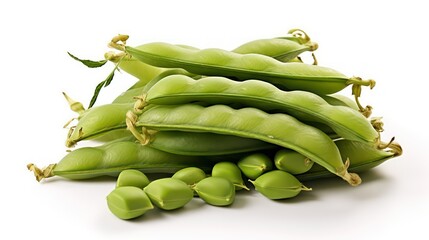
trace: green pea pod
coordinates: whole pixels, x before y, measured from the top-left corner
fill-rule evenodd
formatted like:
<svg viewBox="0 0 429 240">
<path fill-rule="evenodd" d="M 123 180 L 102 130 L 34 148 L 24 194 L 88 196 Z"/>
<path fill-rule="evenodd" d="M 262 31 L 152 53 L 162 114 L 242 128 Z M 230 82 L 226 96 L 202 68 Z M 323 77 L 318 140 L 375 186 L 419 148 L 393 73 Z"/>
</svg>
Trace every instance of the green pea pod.
<svg viewBox="0 0 429 240">
<path fill-rule="evenodd" d="M 160 105 L 145 109 L 141 115 L 137 116 L 130 111 L 127 115 L 127 126 L 144 145 L 150 143 L 150 135 L 142 136 L 136 129 L 143 127 L 147 133 L 153 130 L 165 130 L 207 132 L 232 135 L 242 137 L 258 139 L 273 144 L 292 149 L 308 157 L 321 165 L 331 172 L 344 179 L 352 185 L 356 185 L 360 184 L 360 179 L 358 175 L 347 172 L 347 166 L 343 163 L 337 147 L 331 139 L 324 133 L 318 129 L 302 123 L 288 115 L 279 113 L 275 114 L 268 114 L 256 108 L 244 108 L 236 110 L 224 105 L 217 105 L 206 107 L 193 104 L 184 104 L 186 105 L 172 106 Z"/>
<path fill-rule="evenodd" d="M 301 30 L 293 30 L 289 36 L 282 37 L 269 39 L 259 39 L 248 42 L 232 50 L 232 52 L 243 54 L 255 53 L 271 57 L 280 61 L 284 62 L 288 62 L 294 59 L 299 55 L 304 52 L 310 51 L 314 51 L 318 48 L 318 44 L 310 41 L 309 37 Z M 299 37 L 293 35 L 298 32 L 302 32 L 305 36 Z"/>
<path fill-rule="evenodd" d="M 70 131 L 67 137 L 66 144 L 67 147 L 72 147 L 80 141 L 89 139 L 101 141 L 108 141 L 131 135 L 126 129 L 125 117 L 127 112 L 133 108 L 133 104 L 129 103 L 125 103 L 123 104 L 107 104 L 94 107 L 87 110 L 79 116 L 77 125 L 70 128 Z"/>
<path fill-rule="evenodd" d="M 111 142 L 95 147 L 82 147 L 70 152 L 62 159 L 58 163 L 50 165 L 44 169 L 39 169 L 33 164 L 28 164 L 28 168 L 33 171 L 38 181 L 48 177 L 58 176 L 70 179 L 87 179 L 102 176 L 118 176 L 123 170 L 130 169 L 134 169 L 139 170 L 144 173 L 174 173 L 183 168 L 192 166 L 201 168 L 206 171 L 211 170 L 213 163 L 209 160 L 204 160 L 204 158 L 191 156 L 185 156 L 168 153 L 146 146 L 134 141 L 126 140 L 120 140 Z"/>
<path fill-rule="evenodd" d="M 313 51 L 317 49 L 317 43 L 311 42 L 309 38 L 302 30 L 292 29 L 288 36 L 269 39 L 263 39 L 255 40 L 244 44 L 231 51 L 242 54 L 251 53 L 256 53 L 272 57 L 284 62 L 293 61 L 303 62 L 296 58 L 301 53 L 305 51 Z M 104 55 L 106 59 L 115 63 L 119 63 L 119 68 L 124 71 L 134 76 L 140 80 L 132 86 L 125 92 L 113 101 L 119 103 L 133 101 L 133 97 L 139 95 L 134 89 L 139 88 L 139 91 L 151 80 L 168 70 L 149 65 L 137 60 L 129 55 L 121 53 L 108 52 Z M 187 47 L 195 50 L 198 49 L 189 46 L 181 45 L 183 47 Z"/>
<path fill-rule="evenodd" d="M 400 145 L 396 142 L 392 142 L 387 148 L 383 149 L 377 149 L 370 145 L 360 142 L 341 139 L 341 140 L 334 141 L 339 150 L 342 158 L 344 162 L 348 159 L 350 159 L 350 171 L 358 172 L 363 172 L 373 168 L 381 164 L 390 159 L 400 156 L 402 153 L 402 149 Z M 304 181 L 317 179 L 322 178 L 331 177 L 335 175 L 327 171 L 322 167 L 315 163 L 312 168 L 305 173 L 296 175 L 298 179 Z"/>
<path fill-rule="evenodd" d="M 370 80 L 365 81 L 357 77 L 350 78 L 339 72 L 333 69 L 316 65 L 312 65 L 300 63 L 283 63 L 270 57 L 258 54 L 241 54 L 219 49 L 212 49 L 194 50 L 185 48 L 175 45 L 159 42 L 155 42 L 142 45 L 137 47 L 123 46 L 116 43 L 110 44 L 128 53 L 137 59 L 148 64 L 159 67 L 170 68 L 182 68 L 192 73 L 203 75 L 228 76 L 236 78 L 240 80 L 253 79 L 259 79 L 270 82 L 279 87 L 286 90 L 301 90 L 313 92 L 319 94 L 329 94 L 337 92 L 352 84 L 353 88 L 354 94 L 359 94 L 361 85 L 373 87 L 376 81 Z"/>
<path fill-rule="evenodd" d="M 254 107 L 265 111 L 286 113 L 302 121 L 323 123 L 331 128 L 340 136 L 347 139 L 374 143 L 378 144 L 379 133 L 373 127 L 369 121 L 359 112 L 349 107 L 329 105 L 324 99 L 313 93 L 302 91 L 282 91 L 269 83 L 257 80 L 248 80 L 240 82 L 234 81 L 224 77 L 205 77 L 197 80 L 181 75 L 171 75 L 157 82 L 145 95 L 144 101 L 148 104 L 180 104 L 196 102 L 206 102 L 212 104 L 241 104 L 246 107 Z"/>
</svg>

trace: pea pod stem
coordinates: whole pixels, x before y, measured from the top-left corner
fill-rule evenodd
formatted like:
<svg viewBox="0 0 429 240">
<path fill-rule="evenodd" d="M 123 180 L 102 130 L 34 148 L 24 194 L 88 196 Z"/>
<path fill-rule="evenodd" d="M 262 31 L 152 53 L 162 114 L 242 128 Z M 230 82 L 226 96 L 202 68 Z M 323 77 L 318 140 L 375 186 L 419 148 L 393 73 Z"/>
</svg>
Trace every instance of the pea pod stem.
<svg viewBox="0 0 429 240">
<path fill-rule="evenodd" d="M 39 182 L 43 179 L 48 178 L 53 176 L 53 169 L 55 168 L 56 164 L 51 164 L 46 167 L 42 169 L 39 168 L 35 165 L 31 163 L 29 164 L 27 164 L 27 169 L 33 172 L 35 177 L 37 178 L 35 179 Z"/>
<path fill-rule="evenodd" d="M 311 40 L 309 36 L 304 30 L 297 28 L 293 28 L 288 31 L 288 35 L 289 34 L 299 39 L 301 39 L 302 43 L 306 43 L 311 41 L 309 40 Z"/>
<path fill-rule="evenodd" d="M 362 86 L 369 86 L 371 90 L 374 86 L 375 88 L 376 82 L 373 80 L 362 80 L 362 78 L 358 77 L 353 77 L 349 79 L 349 84 L 352 84 L 352 95 L 354 96 L 356 103 L 358 106 L 359 110 L 365 117 L 369 117 L 370 116 L 372 112 L 372 108 L 371 106 L 367 106 L 364 108 L 361 104 L 359 100 L 360 95 L 361 97 Z"/>
<path fill-rule="evenodd" d="M 140 132 L 136 129 L 135 124 L 137 121 L 138 117 L 134 112 L 128 111 L 126 115 L 126 122 L 127 128 L 135 137 L 141 144 L 146 145 L 150 142 L 150 135 L 146 128 L 142 127 L 142 131 Z"/>
</svg>

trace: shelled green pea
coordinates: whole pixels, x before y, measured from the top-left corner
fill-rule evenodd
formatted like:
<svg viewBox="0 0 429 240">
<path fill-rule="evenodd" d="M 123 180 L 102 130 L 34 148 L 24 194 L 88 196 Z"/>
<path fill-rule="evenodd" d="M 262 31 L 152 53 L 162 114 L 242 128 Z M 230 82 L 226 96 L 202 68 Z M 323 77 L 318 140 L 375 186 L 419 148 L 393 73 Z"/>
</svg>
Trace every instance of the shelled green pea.
<svg viewBox="0 0 429 240">
<path fill-rule="evenodd" d="M 171 210 L 180 208 L 186 205 L 194 196 L 192 189 L 184 182 L 180 180 L 172 178 L 160 178 L 149 183 L 149 185 L 144 188 L 144 192 L 148 195 L 153 204 L 161 209 L 166 210 Z"/>
<path fill-rule="evenodd" d="M 144 214 L 149 210 L 153 209 L 153 206 L 149 198 L 145 192 L 140 188 L 133 186 L 123 186 L 114 189 L 106 198 L 107 200 L 108 207 L 112 213 L 116 216 L 121 219 L 129 219 L 136 218 Z"/>
<path fill-rule="evenodd" d="M 218 206 L 226 206 L 230 205 L 234 202 L 235 198 L 235 187 L 233 183 L 229 180 L 221 177 L 215 177 L 211 176 L 204 179 L 198 182 L 193 188 L 197 195 L 207 203 L 211 205 Z"/>
<path fill-rule="evenodd" d="M 262 175 L 255 180 L 250 182 L 254 185 L 256 190 L 266 197 L 273 200 L 291 198 L 296 196 L 302 191 L 308 191 L 312 189 L 306 187 L 295 177 L 291 174 L 287 172 L 279 170 L 273 170 Z"/>
<path fill-rule="evenodd" d="M 275 155 L 274 159 L 275 165 L 277 169 L 282 170 L 288 172 L 292 174 L 301 174 L 306 172 L 311 169 L 314 163 L 314 162 L 307 157 L 303 156 L 303 155 L 291 150 L 287 149 L 283 149 L 278 151 Z"/>
<path fill-rule="evenodd" d="M 186 167 L 188 168 L 184 168 L 176 172 L 171 178 L 178 179 L 184 182 L 188 185 L 191 186 L 206 178 L 206 174 L 202 169 L 195 167 Z"/>
<path fill-rule="evenodd" d="M 119 175 L 117 180 L 116 187 L 129 186 L 134 186 L 142 189 L 147 186 L 150 182 L 148 178 L 145 174 L 138 170 L 132 169 L 127 169 L 122 171 Z"/>
<path fill-rule="evenodd" d="M 273 164 L 271 159 L 266 155 L 261 153 L 254 153 L 239 160 L 237 164 L 240 169 L 244 175 L 250 179 L 254 180 L 265 172 L 270 170 L 273 168 Z"/>
<path fill-rule="evenodd" d="M 244 183 L 241 172 L 240 168 L 234 163 L 232 162 L 228 162 L 224 161 L 226 162 L 220 162 L 215 164 L 212 169 L 212 176 L 215 177 L 219 177 L 224 178 L 230 181 L 234 184 L 236 190 L 240 190 L 244 188 L 244 189 L 249 190 L 247 187 Z"/>
</svg>

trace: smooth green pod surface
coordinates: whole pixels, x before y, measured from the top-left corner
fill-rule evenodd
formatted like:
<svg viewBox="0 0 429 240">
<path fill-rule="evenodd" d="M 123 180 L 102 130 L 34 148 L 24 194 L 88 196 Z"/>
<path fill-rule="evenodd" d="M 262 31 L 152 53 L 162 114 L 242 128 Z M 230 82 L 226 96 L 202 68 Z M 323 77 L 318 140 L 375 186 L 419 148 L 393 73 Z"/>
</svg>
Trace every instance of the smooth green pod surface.
<svg viewBox="0 0 429 240">
<path fill-rule="evenodd" d="M 291 174 L 287 172 L 279 170 L 272 170 L 272 171 L 265 173 L 259 177 L 254 181 L 250 181 L 255 187 L 255 189 L 266 197 L 273 200 L 291 198 L 296 196 L 303 190 L 311 190 L 303 185 L 298 179 Z"/>
<path fill-rule="evenodd" d="M 239 137 L 230 135 L 202 132 L 165 131 L 161 131 L 152 135 L 150 143 L 151 147 L 164 151 L 177 154 L 184 155 L 207 156 L 212 156 L 230 154 L 249 152 L 274 148 L 276 146 L 256 139 Z"/>
<path fill-rule="evenodd" d="M 224 178 L 220 177 L 215 177 L 211 176 L 204 179 L 200 181 L 195 185 L 194 190 L 201 199 L 202 199 L 207 203 L 216 206 L 226 206 L 230 205 L 234 202 L 235 198 L 235 188 L 234 184 L 230 181 Z"/>
<path fill-rule="evenodd" d="M 295 174 L 299 174 L 304 173 L 310 170 L 314 163 L 313 161 L 303 155 L 291 150 L 287 149 L 283 149 L 276 152 L 274 159 L 275 165 L 277 169 L 285 171 L 295 175 Z"/>
<path fill-rule="evenodd" d="M 255 153 L 247 156 L 239 160 L 237 163 L 238 166 L 244 175 L 250 179 L 254 180 L 265 172 L 271 170 L 273 167 L 273 163 L 271 159 L 265 154 L 261 153 Z"/>
<path fill-rule="evenodd" d="M 241 171 L 235 163 L 231 162 L 220 162 L 218 163 L 217 163 L 213 166 L 211 175 L 214 177 L 219 177 L 224 178 L 230 181 L 234 184 L 236 190 L 240 190 L 244 188 L 248 190 L 248 189 L 245 185 L 242 176 Z"/>
<path fill-rule="evenodd" d="M 126 169 L 121 172 L 117 178 L 116 187 L 129 186 L 134 186 L 142 189 L 148 185 L 150 181 L 146 175 L 140 171 L 139 170 L 131 169 Z"/>
<path fill-rule="evenodd" d="M 343 106 L 351 108 L 357 111 L 359 111 L 359 108 L 356 102 L 348 97 L 340 94 L 333 94 L 329 95 L 322 95 L 321 97 L 327 102 L 332 105 L 337 106 Z"/>
<path fill-rule="evenodd" d="M 205 77 L 197 80 L 181 75 L 171 75 L 159 81 L 149 90 L 145 96 L 145 100 L 146 104 L 180 104 L 196 102 L 204 102 L 212 104 L 240 104 L 246 107 L 253 107 L 270 112 L 282 112 L 295 117 L 301 121 L 322 123 L 328 126 L 332 129 L 340 136 L 347 139 L 368 142 L 376 142 L 379 136 L 378 132 L 374 129 L 370 122 L 360 112 L 345 106 L 334 106 L 327 103 L 324 99 L 313 93 L 301 91 L 283 91 L 268 83 L 257 80 L 248 80 L 241 82 L 234 81 L 223 77 Z"/>
<path fill-rule="evenodd" d="M 172 130 L 206 132 L 218 133 L 250 138 L 254 138 L 294 150 L 308 157 L 321 165 L 331 172 L 341 177 L 352 185 L 356 185 L 360 184 L 360 179 L 358 175 L 349 173 L 341 158 L 339 151 L 335 144 L 326 134 L 315 128 L 304 124 L 292 117 L 282 113 L 272 114 L 268 114 L 258 109 L 252 108 L 233 109 L 224 105 L 215 105 L 207 107 L 191 104 L 186 104 L 177 106 L 171 105 L 160 105 L 145 109 L 141 115 L 137 117 L 129 113 L 127 117 L 129 123 L 128 128 L 143 127 L 148 130 Z M 140 135 L 135 137 L 143 138 Z M 138 135 L 135 130 L 134 134 Z"/>
<path fill-rule="evenodd" d="M 241 54 L 218 49 L 210 49 L 196 50 L 184 48 L 180 46 L 159 42 L 145 44 L 134 48 L 125 45 L 125 51 L 137 59 L 148 64 L 160 67 L 171 68 L 182 68 L 192 73 L 203 75 L 225 76 L 234 77 L 241 80 L 250 79 L 259 79 L 270 82 L 283 89 L 290 90 L 301 90 L 313 92 L 319 94 L 328 94 L 338 92 L 351 84 L 372 86 L 376 83 L 372 81 L 364 81 L 358 78 L 349 78 L 334 69 L 301 63 L 283 63 L 270 57 L 258 54 Z"/>
<path fill-rule="evenodd" d="M 148 186 L 144 187 L 144 190 L 151 200 L 153 204 L 160 208 L 164 210 L 171 210 L 183 207 L 194 197 L 193 192 L 189 186 L 184 182 L 180 180 L 172 178 L 163 178 L 152 181 Z"/>
<path fill-rule="evenodd" d="M 149 210 L 154 208 L 149 198 L 146 194 L 141 188 L 130 186 L 122 186 L 124 187 L 115 188 L 106 198 L 108 207 L 113 214 L 119 218 L 124 219 L 132 219 L 141 216 Z"/>
<path fill-rule="evenodd" d="M 202 169 L 195 167 L 188 167 L 180 170 L 173 174 L 172 178 L 178 179 L 186 183 L 186 184 L 191 186 L 197 183 L 203 179 L 206 178 L 206 173 Z"/>
</svg>

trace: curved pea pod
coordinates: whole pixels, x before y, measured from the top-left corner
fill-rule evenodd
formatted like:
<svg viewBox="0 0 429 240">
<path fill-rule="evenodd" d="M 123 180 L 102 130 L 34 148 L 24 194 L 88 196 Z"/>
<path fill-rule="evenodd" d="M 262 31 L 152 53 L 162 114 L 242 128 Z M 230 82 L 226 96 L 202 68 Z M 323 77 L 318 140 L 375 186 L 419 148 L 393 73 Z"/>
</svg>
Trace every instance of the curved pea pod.
<svg viewBox="0 0 429 240">
<path fill-rule="evenodd" d="M 128 186 L 132 186 L 137 187 L 142 189 L 147 186 L 150 182 L 148 178 L 145 174 L 138 170 L 132 169 L 126 169 L 121 172 L 117 178 L 116 187 Z"/>
<path fill-rule="evenodd" d="M 323 166 L 329 171 L 344 179 L 352 185 L 356 185 L 360 184 L 360 179 L 357 174 L 349 173 L 346 166 L 343 162 L 337 147 L 331 139 L 324 133 L 318 129 L 305 124 L 290 116 L 282 113 L 270 114 L 255 108 L 250 108 L 234 109 L 225 105 L 215 105 L 207 107 L 193 104 L 187 104 L 183 105 L 157 105 L 146 109 L 138 116 L 129 111 L 127 115 L 127 126 L 143 144 L 150 144 L 150 131 L 167 131 L 169 130 L 195 132 L 209 132 L 221 134 L 227 134 L 242 137 L 253 138 L 297 151 Z M 137 129 L 139 128 L 145 129 L 141 134 Z"/>
<path fill-rule="evenodd" d="M 108 104 L 102 105 L 88 109 L 79 116 L 77 125 L 70 128 L 70 131 L 65 142 L 67 147 L 72 147 L 80 141 L 87 140 L 108 141 L 128 136 L 131 134 L 126 129 L 125 117 L 127 112 L 133 108 L 133 104 L 125 103 L 127 104 Z"/>
<path fill-rule="evenodd" d="M 314 42 L 311 42 L 309 37 L 301 30 L 293 29 L 288 36 L 269 39 L 259 39 L 248 42 L 232 50 L 232 52 L 243 54 L 255 53 L 271 57 L 283 62 L 287 62 L 293 60 L 299 55 L 304 52 L 310 51 L 310 52 L 314 51 L 318 48 L 318 44 Z M 297 32 L 302 33 L 302 36 L 296 36 Z"/>
<path fill-rule="evenodd" d="M 115 188 L 106 198 L 108 207 L 113 214 L 119 218 L 126 220 L 136 218 L 144 214 L 149 210 L 153 209 L 153 206 L 149 198 L 146 194 L 141 188 L 130 186 L 122 186 L 124 187 Z"/>
<path fill-rule="evenodd" d="M 253 153 L 239 160 L 237 163 L 238 166 L 244 175 L 250 179 L 254 180 L 255 179 L 264 173 L 268 171 L 272 170 L 273 166 L 272 160 L 265 154 L 261 153 Z"/>
<path fill-rule="evenodd" d="M 123 46 L 116 43 L 110 44 L 126 52 L 135 58 L 145 63 L 159 67 L 170 68 L 182 68 L 192 73 L 203 75 L 225 76 L 237 78 L 238 80 L 255 79 L 260 79 L 271 83 L 285 90 L 301 90 L 313 92 L 319 94 L 329 94 L 337 92 L 345 88 L 350 85 L 354 85 L 353 94 L 359 94 L 362 85 L 371 87 L 375 86 L 375 81 L 371 80 L 363 80 L 357 77 L 348 77 L 341 73 L 331 68 L 301 63 L 283 63 L 270 57 L 259 54 L 241 54 L 219 49 L 210 49 L 194 50 L 167 43 L 157 42 L 141 45 L 137 47 Z"/>
<path fill-rule="evenodd" d="M 211 176 L 216 177 L 224 178 L 228 180 L 234 184 L 236 190 L 240 190 L 244 188 L 244 189 L 249 190 L 245 184 L 244 183 L 242 176 L 241 171 L 237 165 L 235 163 L 231 162 L 221 162 L 217 163 L 213 166 Z"/>
<path fill-rule="evenodd" d="M 180 170 L 173 174 L 172 178 L 178 179 L 184 182 L 188 185 L 191 186 L 197 183 L 203 179 L 206 178 L 206 173 L 202 169 L 195 167 L 188 167 Z"/>
<path fill-rule="evenodd" d="M 230 181 L 224 178 L 211 176 L 204 179 L 198 182 L 193 188 L 197 195 L 207 203 L 211 205 L 218 206 L 226 206 L 230 205 L 234 202 L 235 198 L 235 188 L 234 184 Z"/>
<path fill-rule="evenodd" d="M 209 132 L 194 132 L 172 131 L 160 131 L 153 134 L 150 141 L 150 146 L 163 151 L 182 155 L 205 156 L 212 156 L 233 154 L 250 152 L 275 148 L 277 146 L 252 138 L 245 138 L 231 135 L 211 133 Z"/>
<path fill-rule="evenodd" d="M 342 158 L 345 163 L 350 158 L 349 164 L 351 165 L 349 167 L 350 171 L 358 172 L 358 173 L 366 171 L 378 166 L 383 163 L 391 159 L 402 155 L 402 148 L 399 143 L 395 142 L 391 142 L 387 147 L 383 149 L 379 149 L 375 148 L 371 145 L 360 142 L 341 139 L 341 140 L 334 141 L 339 150 Z M 331 177 L 335 175 L 327 171 L 322 167 L 315 163 L 312 168 L 305 173 L 296 175 L 296 177 L 302 181 L 312 180 L 322 178 Z"/>
<path fill-rule="evenodd" d="M 292 174 L 299 174 L 304 173 L 310 170 L 314 163 L 313 161 L 303 155 L 291 150 L 285 149 L 283 149 L 276 152 L 274 159 L 275 165 L 277 169 L 282 170 L 288 172 Z"/>
<path fill-rule="evenodd" d="M 274 200 L 291 198 L 296 196 L 302 191 L 308 191 L 312 189 L 306 187 L 295 177 L 291 174 L 287 172 L 279 170 L 274 170 L 269 172 L 265 173 L 259 177 L 254 181 L 250 181 L 255 187 L 255 189 L 266 197 Z"/>
<path fill-rule="evenodd" d="M 193 192 L 186 183 L 180 180 L 172 178 L 163 178 L 152 181 L 148 186 L 144 187 L 144 192 L 148 195 L 153 204 L 160 208 L 164 210 L 172 210 L 180 208 L 186 205 L 194 197 Z"/>
<path fill-rule="evenodd" d="M 324 124 L 328 126 L 340 136 L 347 139 L 374 143 L 378 145 L 379 134 L 365 117 L 357 111 L 349 107 L 341 106 L 334 106 L 327 103 L 324 99 L 317 95 L 309 92 L 301 91 L 285 91 L 281 90 L 269 83 L 257 80 L 248 80 L 240 82 L 231 80 L 224 77 L 206 77 L 196 80 L 186 76 L 180 75 L 171 75 L 159 81 L 145 94 L 144 98 L 145 104 L 182 104 L 196 102 L 203 102 L 211 104 L 240 104 L 246 107 L 254 107 L 269 112 L 275 112 L 286 113 L 304 122 L 315 122 Z"/>
<path fill-rule="evenodd" d="M 55 176 L 58 176 L 70 179 L 88 179 L 103 176 L 118 176 L 123 170 L 130 169 L 135 169 L 145 173 L 174 173 L 183 168 L 192 166 L 201 168 L 206 171 L 211 170 L 213 163 L 209 160 L 205 160 L 200 157 L 186 156 L 168 153 L 146 146 L 134 141 L 125 140 L 121 141 L 110 142 L 96 147 L 85 147 L 79 148 L 66 154 L 58 163 L 52 164 L 43 169 L 39 169 L 33 164 L 27 164 L 29 170 L 33 171 L 38 181 Z"/>
</svg>

